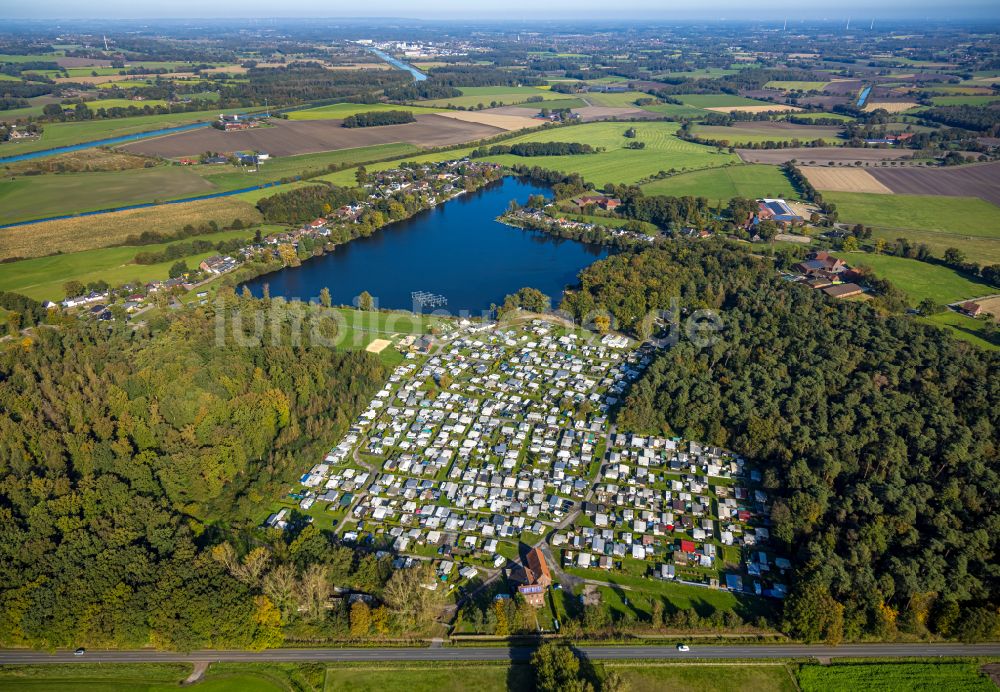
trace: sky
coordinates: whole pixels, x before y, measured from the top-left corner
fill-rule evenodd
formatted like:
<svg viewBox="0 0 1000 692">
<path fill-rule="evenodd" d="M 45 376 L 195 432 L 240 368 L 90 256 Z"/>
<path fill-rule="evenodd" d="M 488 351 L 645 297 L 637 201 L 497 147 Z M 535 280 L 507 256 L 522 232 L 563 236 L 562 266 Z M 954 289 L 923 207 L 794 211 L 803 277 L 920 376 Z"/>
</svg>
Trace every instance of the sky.
<svg viewBox="0 0 1000 692">
<path fill-rule="evenodd" d="M 855 0 L 688 0 L 619 0 L 613 3 L 602 0 L 372 0 L 363 3 L 352 0 L 216 0 L 98 0 L 89 3 L 78 0 L 32 0 L 25 2 L 10 1 L 3 14 L 8 17 L 25 19 L 166 18 L 225 18 L 230 19 L 276 17 L 393 17 L 423 19 L 493 19 L 516 20 L 545 19 L 593 19 L 626 22 L 630 20 L 665 20 L 722 19 L 734 21 L 785 17 L 801 19 L 839 21 L 849 16 L 860 18 L 875 14 L 886 19 L 973 19 L 1000 20 L 1000 0 L 881 0 L 877 3 Z"/>
</svg>

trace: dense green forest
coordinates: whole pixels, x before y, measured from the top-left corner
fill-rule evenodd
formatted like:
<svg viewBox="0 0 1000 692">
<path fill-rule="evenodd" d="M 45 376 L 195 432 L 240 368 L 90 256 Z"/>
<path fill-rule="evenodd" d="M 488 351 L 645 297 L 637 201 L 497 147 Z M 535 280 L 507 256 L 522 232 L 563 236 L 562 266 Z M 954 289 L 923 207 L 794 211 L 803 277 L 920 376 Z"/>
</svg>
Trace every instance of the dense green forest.
<svg viewBox="0 0 1000 692">
<path fill-rule="evenodd" d="M 488 147 L 481 147 L 476 149 L 470 154 L 470 158 L 479 158 L 490 156 L 509 154 L 526 157 L 539 156 L 555 156 L 589 154 L 599 151 L 588 144 L 561 142 L 523 142 L 510 145 L 495 145 Z"/>
<path fill-rule="evenodd" d="M 1000 439 L 1000 358 L 900 315 L 887 315 L 864 303 L 832 301 L 821 293 L 780 281 L 769 262 L 715 242 L 693 245 L 667 243 L 641 253 L 620 254 L 594 264 L 582 273 L 582 290 L 568 296 L 563 306 L 579 316 L 598 308 L 608 309 L 624 329 L 643 331 L 642 317 L 651 309 L 668 309 L 671 296 L 678 296 L 683 310 L 720 307 L 725 326 L 716 344 L 702 349 L 685 339 L 659 357 L 632 390 L 618 417 L 619 428 L 673 434 L 730 448 L 748 456 L 764 473 L 764 483 L 773 496 L 771 536 L 797 557 L 797 579 L 785 608 L 785 630 L 802 639 L 890 638 L 901 632 L 978 639 L 999 635 L 1000 586 L 997 551 L 1000 534 Z"/>
<path fill-rule="evenodd" d="M 398 124 L 402 124 L 415 122 L 416 119 L 412 112 L 400 110 L 389 110 L 387 111 L 374 111 L 359 113 L 349 116 L 343 120 L 342 126 L 346 128 L 352 128 L 369 127 Z"/>
<path fill-rule="evenodd" d="M 7 645 L 64 646 L 261 647 L 280 643 L 283 629 L 334 627 L 321 609 L 334 584 L 359 584 L 376 591 L 387 584 L 392 569 L 359 555 L 337 553 L 329 538 L 304 524 L 284 534 L 250 535 L 286 482 L 301 471 L 303 460 L 316 459 L 339 437 L 387 376 L 382 363 L 370 354 L 337 352 L 305 342 L 293 346 L 287 322 L 266 317 L 267 344 L 260 347 L 237 346 L 231 338 L 220 344 L 211 312 L 194 308 L 157 321 L 148 329 L 80 323 L 61 329 L 36 329 L 36 336 L 7 348 L 0 357 L 0 643 Z M 229 295 L 229 303 L 242 307 L 248 326 L 267 305 Z"/>
</svg>

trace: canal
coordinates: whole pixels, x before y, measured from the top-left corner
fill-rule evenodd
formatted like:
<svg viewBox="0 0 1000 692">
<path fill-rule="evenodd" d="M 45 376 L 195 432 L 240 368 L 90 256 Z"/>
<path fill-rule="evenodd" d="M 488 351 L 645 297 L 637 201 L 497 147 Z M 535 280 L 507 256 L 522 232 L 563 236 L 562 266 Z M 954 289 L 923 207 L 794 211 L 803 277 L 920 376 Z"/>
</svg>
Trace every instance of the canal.
<svg viewBox="0 0 1000 692">
<path fill-rule="evenodd" d="M 246 284 L 254 295 L 261 296 L 266 283 L 271 295 L 307 300 L 317 297 L 323 287 L 329 288 L 334 304 L 351 304 L 363 290 L 377 298 L 379 308 L 417 310 L 411 295 L 420 291 L 445 297 L 447 304 L 438 307 L 456 315 L 463 311 L 478 315 L 522 287 L 531 286 L 549 295 L 556 307 L 566 286 L 575 284 L 580 270 L 609 253 L 606 248 L 508 226 L 495 221 L 513 198 L 524 204 L 530 194 L 551 194 L 548 189 L 509 176 L 473 193 L 466 194 L 377 231 L 371 236 L 351 241 L 322 256 L 305 261 L 300 267 L 288 268 L 256 279 Z"/>
</svg>

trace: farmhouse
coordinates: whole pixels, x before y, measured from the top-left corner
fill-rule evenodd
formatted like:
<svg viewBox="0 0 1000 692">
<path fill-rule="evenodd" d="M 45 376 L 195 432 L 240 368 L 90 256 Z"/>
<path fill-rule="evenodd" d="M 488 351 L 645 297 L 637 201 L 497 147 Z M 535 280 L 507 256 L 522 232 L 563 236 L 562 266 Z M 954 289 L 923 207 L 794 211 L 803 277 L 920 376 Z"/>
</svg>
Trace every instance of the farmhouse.
<svg viewBox="0 0 1000 692">
<path fill-rule="evenodd" d="M 816 251 L 809 254 L 806 260 L 795 265 L 794 269 L 804 275 L 811 278 L 823 278 L 827 279 L 832 278 L 846 269 L 846 263 L 842 260 L 833 256 L 829 253 L 825 251 Z"/>
<path fill-rule="evenodd" d="M 975 301 L 969 301 L 964 302 L 960 306 L 960 311 L 971 317 L 978 317 L 984 313 L 983 306 Z"/>
<path fill-rule="evenodd" d="M 525 560 L 526 564 L 518 570 L 516 575 L 511 578 L 520 583 L 518 589 L 519 593 L 524 597 L 526 602 L 534 607 L 545 607 L 545 591 L 552 583 L 551 575 L 543 553 L 537 546 L 529 552 Z"/>
<path fill-rule="evenodd" d="M 573 204 L 582 209 L 590 205 L 594 205 L 606 211 L 612 211 L 622 204 L 619 199 L 602 196 L 588 196 L 580 196 L 571 200 Z"/>
<path fill-rule="evenodd" d="M 836 298 L 844 298 L 856 296 L 863 294 L 863 289 L 859 285 L 852 283 L 847 283 L 829 286 L 822 289 L 827 295 Z"/>
<path fill-rule="evenodd" d="M 760 221 L 772 220 L 780 226 L 784 227 L 804 223 L 804 218 L 792 210 L 784 199 L 759 199 L 758 204 L 757 220 Z"/>
</svg>

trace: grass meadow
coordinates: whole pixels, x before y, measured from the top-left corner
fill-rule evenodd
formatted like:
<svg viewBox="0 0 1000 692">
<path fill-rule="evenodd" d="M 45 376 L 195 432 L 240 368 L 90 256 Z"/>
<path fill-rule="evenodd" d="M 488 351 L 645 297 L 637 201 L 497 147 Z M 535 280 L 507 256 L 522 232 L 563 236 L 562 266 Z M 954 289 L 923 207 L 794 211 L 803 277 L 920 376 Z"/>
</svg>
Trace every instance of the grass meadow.
<svg viewBox="0 0 1000 692">
<path fill-rule="evenodd" d="M 342 119 L 358 113 L 368 112 L 398 110 L 411 112 L 415 114 L 430 114 L 440 112 L 441 108 L 391 104 L 373 104 L 338 103 L 288 112 L 288 120 L 311 120 Z"/>
<path fill-rule="evenodd" d="M 168 278 L 169 270 L 176 260 L 148 265 L 133 264 L 134 257 L 141 252 L 157 252 L 163 250 L 169 243 L 152 245 L 112 247 L 29 259 L 4 264 L 0 277 L 0 291 L 13 291 L 41 301 L 48 300 L 56 301 L 65 297 L 62 287 L 66 281 L 77 280 L 84 284 L 102 279 L 113 286 L 131 282 L 143 283 Z M 253 239 L 254 230 L 243 229 L 198 236 L 199 240 L 215 242 L 237 238 Z M 183 258 L 189 268 L 194 268 L 204 259 L 217 253 L 212 250 Z"/>
<path fill-rule="evenodd" d="M 514 105 L 527 102 L 530 97 L 541 97 L 545 100 L 557 100 L 565 98 L 564 94 L 545 89 L 534 87 L 465 87 L 460 89 L 462 96 L 414 102 L 414 105 L 438 108 L 445 107 L 475 107 L 482 104 L 488 108 L 492 102 L 505 105 Z"/>
<path fill-rule="evenodd" d="M 843 142 L 838 131 L 831 130 L 824 126 L 799 125 L 779 128 L 773 123 L 765 121 L 757 123 L 739 123 L 733 126 L 693 125 L 691 130 L 693 135 L 710 140 L 723 140 L 734 146 L 739 146 L 770 142 L 790 142 L 797 139 L 804 143 L 820 139 L 830 146 Z"/>
<path fill-rule="evenodd" d="M 788 179 L 778 166 L 758 164 L 728 166 L 685 173 L 648 183 L 642 186 L 643 192 L 648 195 L 655 195 L 705 197 L 713 201 L 720 200 L 724 201 L 736 196 L 748 198 L 767 197 L 794 198 L 798 196 Z"/>
<path fill-rule="evenodd" d="M 878 277 L 887 279 L 900 289 L 905 292 L 914 306 L 923 300 L 928 298 L 939 304 L 948 304 L 962 300 L 1000 292 L 1000 287 L 993 286 L 981 280 L 969 278 L 956 271 L 945 266 L 927 263 L 919 260 L 880 254 L 857 253 L 838 253 L 850 266 L 869 266 Z"/>
<path fill-rule="evenodd" d="M 586 180 L 600 186 L 609 183 L 633 183 L 663 170 L 676 169 L 695 169 L 722 166 L 739 160 L 735 155 L 720 153 L 714 148 L 683 141 L 676 137 L 677 124 L 666 122 L 628 123 L 597 122 L 531 133 L 505 142 L 510 143 L 530 141 L 539 142 L 578 142 L 606 148 L 602 153 L 564 156 L 522 157 L 507 154 L 487 159 L 507 165 L 521 164 L 569 173 L 578 173 Z M 645 149 L 633 150 L 624 148 L 632 140 L 646 143 Z M 633 126 L 637 134 L 635 140 L 624 138 L 624 131 Z"/>
<path fill-rule="evenodd" d="M 948 690 L 952 692 L 995 692 L 997 688 L 986 676 L 979 672 L 979 665 L 975 663 L 835 663 L 831 665 L 804 665 L 799 669 L 798 680 L 802 692 L 854 692 L 859 689 L 888 690 L 899 692 L 922 690 Z"/>
<path fill-rule="evenodd" d="M 667 690 L 678 692 L 717 692 L 721 691 L 758 692 L 795 692 L 797 688 L 793 675 L 785 665 L 780 663 L 760 662 L 738 664 L 662 664 L 652 663 L 644 665 L 613 662 L 602 662 L 601 667 L 607 672 L 614 670 L 627 682 L 630 692 L 660 692 Z"/>
<path fill-rule="evenodd" d="M 781 104 L 772 104 L 766 101 L 757 100 L 744 97 L 738 95 L 724 94 L 689 94 L 685 95 L 677 95 L 676 98 L 686 104 L 704 109 L 719 107 L 758 106 L 772 105 L 777 107 Z"/>
<path fill-rule="evenodd" d="M 1000 262 L 1000 208 L 979 198 L 917 195 L 888 195 L 860 193 L 826 192 L 823 199 L 836 203 L 841 222 L 862 223 L 875 228 L 875 236 L 891 240 L 900 237 L 905 237 L 916 243 L 925 242 L 935 255 L 942 256 L 946 248 L 953 247 L 963 250 L 969 259 L 985 264 Z"/>
</svg>

